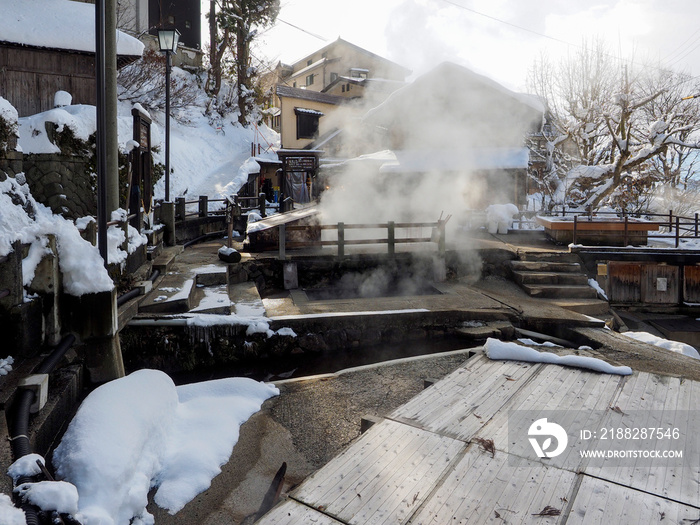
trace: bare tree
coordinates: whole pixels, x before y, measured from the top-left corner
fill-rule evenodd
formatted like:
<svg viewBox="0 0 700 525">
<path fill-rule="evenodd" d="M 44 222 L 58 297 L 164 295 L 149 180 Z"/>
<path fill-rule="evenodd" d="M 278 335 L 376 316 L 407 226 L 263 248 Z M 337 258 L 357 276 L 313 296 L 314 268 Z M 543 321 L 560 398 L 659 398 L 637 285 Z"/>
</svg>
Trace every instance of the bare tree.
<svg viewBox="0 0 700 525">
<path fill-rule="evenodd" d="M 589 44 L 584 44 L 576 55 L 561 62 L 556 68 L 542 58 L 530 71 L 530 87 L 546 101 L 555 130 L 552 148 L 559 150 L 561 158 L 569 160 L 558 173 L 567 197 L 574 204 L 596 208 L 605 202 L 615 204 L 614 197 L 617 191 L 623 196 L 616 201 L 621 207 L 631 194 L 629 188 L 640 190 L 652 188 L 661 171 L 673 164 L 677 169 L 680 155 L 687 155 L 688 150 L 699 148 L 700 144 L 691 140 L 692 134 L 700 128 L 700 120 L 689 118 L 690 113 L 674 111 L 670 101 L 680 102 L 680 97 L 674 93 L 668 75 L 651 76 L 629 71 L 627 67 L 614 58 L 599 40 Z"/>
<path fill-rule="evenodd" d="M 239 122 L 245 123 L 250 110 L 249 106 L 254 95 L 253 78 L 258 71 L 250 63 L 250 46 L 257 34 L 257 28 L 266 27 L 274 23 L 280 8 L 279 0 L 211 0 L 209 16 L 210 32 L 210 54 L 211 72 L 207 82 L 207 89 L 211 94 L 218 95 L 224 70 L 224 61 L 231 48 L 235 48 L 235 67 L 239 116 Z"/>
</svg>

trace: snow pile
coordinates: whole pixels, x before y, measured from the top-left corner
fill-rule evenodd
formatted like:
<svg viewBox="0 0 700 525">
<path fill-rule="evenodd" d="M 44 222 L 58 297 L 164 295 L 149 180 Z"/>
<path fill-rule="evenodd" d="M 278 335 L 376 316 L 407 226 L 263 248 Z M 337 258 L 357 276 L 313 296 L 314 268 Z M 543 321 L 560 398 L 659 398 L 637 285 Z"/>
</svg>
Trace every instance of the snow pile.
<svg viewBox="0 0 700 525">
<path fill-rule="evenodd" d="M 75 515 L 78 511 L 78 492 L 75 486 L 69 483 L 62 481 L 42 481 L 35 483 L 24 483 L 15 488 L 15 492 L 19 494 L 24 501 L 36 506 L 45 511 L 56 511 L 62 514 L 66 514 Z"/>
<path fill-rule="evenodd" d="M 589 278 L 588 281 L 589 286 L 590 286 L 596 290 L 596 292 L 606 300 L 608 300 L 607 294 L 605 292 L 599 284 L 595 279 Z"/>
<path fill-rule="evenodd" d="M 118 225 L 113 225 L 108 228 L 107 236 L 108 238 L 108 260 L 110 264 L 117 264 L 124 265 L 128 256 L 133 253 L 139 246 L 146 245 L 148 241 L 146 235 L 139 233 L 137 229 L 130 225 L 127 228 L 129 237 L 127 247 L 127 251 L 122 250 L 122 246 L 126 239 L 125 231 Z M 112 212 L 111 217 L 111 221 L 126 221 L 128 215 L 125 209 L 119 209 Z"/>
<path fill-rule="evenodd" d="M 685 343 L 665 339 L 646 332 L 638 332 L 626 331 L 623 335 L 639 341 L 663 348 L 678 353 L 698 359 L 700 359 L 700 355 L 694 347 Z"/>
<path fill-rule="evenodd" d="M 26 517 L 24 512 L 20 509 L 15 507 L 10 497 L 5 494 L 0 493 L 0 522 L 4 525 L 26 525 Z"/>
<path fill-rule="evenodd" d="M 511 360 L 562 365 L 588 369 L 603 373 L 623 375 L 628 375 L 632 374 L 631 368 L 626 366 L 614 366 L 599 359 L 588 357 L 572 355 L 561 356 L 556 354 L 545 352 L 540 352 L 534 349 L 523 346 L 516 343 L 504 342 L 489 337 L 484 347 L 487 355 L 491 360 Z"/>
<path fill-rule="evenodd" d="M 507 234 L 509 229 L 510 229 L 513 217 L 519 213 L 519 208 L 514 204 L 510 203 L 508 204 L 495 204 L 489 205 L 486 209 L 488 228 L 489 233 Z"/>
<path fill-rule="evenodd" d="M 151 487 L 158 487 L 155 496 L 156 503 L 174 514 L 198 494 L 210 486 L 210 482 L 230 456 L 231 450 L 238 440 L 240 425 L 259 409 L 265 400 L 280 393 L 275 387 L 244 378 L 232 378 L 176 387 L 166 374 L 152 370 L 142 370 L 106 384 L 93 391 L 82 404 L 53 456 L 58 477 L 76 486 L 79 494 L 79 507 L 76 517 L 84 523 L 127 524 L 133 519 L 137 522 L 153 523 L 153 518 L 146 510 L 148 492 Z"/>
<path fill-rule="evenodd" d="M 12 243 L 18 241 L 30 245 L 28 260 L 22 267 L 28 278 L 33 275 L 40 258 L 47 250 L 46 236 L 50 234 L 55 235 L 59 259 L 59 267 L 63 277 L 63 283 L 67 293 L 77 296 L 111 290 L 113 285 L 96 247 L 83 239 L 75 225 L 61 216 L 53 214 L 50 209 L 35 201 L 31 195 L 26 184 L 22 184 L 9 176 L 5 181 L 0 182 L 0 256 L 9 254 L 12 250 Z"/>
<path fill-rule="evenodd" d="M 0 360 L 0 376 L 6 375 L 10 372 L 12 371 L 12 366 L 14 362 L 14 360 L 12 356 L 8 356 L 8 357 L 1 359 Z"/>
<path fill-rule="evenodd" d="M 43 154 L 61 153 L 60 148 L 50 141 L 46 131 L 46 123 L 52 123 L 57 126 L 56 131 L 61 133 L 65 128 L 69 128 L 77 139 L 87 142 L 90 136 L 96 129 L 96 107 L 89 105 L 73 105 L 53 109 L 30 116 L 19 118 L 19 138 L 18 143 L 24 153 Z"/>
</svg>

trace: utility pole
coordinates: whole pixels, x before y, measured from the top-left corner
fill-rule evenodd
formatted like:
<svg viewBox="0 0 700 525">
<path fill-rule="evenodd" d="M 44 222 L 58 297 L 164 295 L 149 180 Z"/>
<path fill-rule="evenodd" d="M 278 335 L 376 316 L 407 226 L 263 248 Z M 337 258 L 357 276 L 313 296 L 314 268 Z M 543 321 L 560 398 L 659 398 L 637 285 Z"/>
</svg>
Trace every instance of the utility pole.
<svg viewBox="0 0 700 525">
<path fill-rule="evenodd" d="M 119 171 L 118 148 L 117 99 L 117 68 L 116 19 L 116 6 L 117 0 L 105 0 L 105 92 L 106 104 L 105 109 L 106 131 L 106 206 L 108 215 L 120 207 L 119 196 Z"/>
</svg>

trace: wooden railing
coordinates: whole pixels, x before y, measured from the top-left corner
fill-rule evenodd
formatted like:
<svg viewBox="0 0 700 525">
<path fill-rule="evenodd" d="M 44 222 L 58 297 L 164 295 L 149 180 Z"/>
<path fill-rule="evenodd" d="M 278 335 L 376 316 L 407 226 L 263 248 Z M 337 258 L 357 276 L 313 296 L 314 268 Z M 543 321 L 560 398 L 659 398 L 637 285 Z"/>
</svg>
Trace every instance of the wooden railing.
<svg viewBox="0 0 700 525">
<path fill-rule="evenodd" d="M 601 222 L 618 223 L 624 246 L 626 246 L 631 237 L 632 225 L 636 228 L 640 225 L 645 224 L 649 226 L 648 231 L 646 235 L 647 239 L 666 239 L 674 241 L 675 247 L 679 248 L 681 239 L 700 239 L 700 214 L 695 213 L 693 217 L 678 215 L 671 210 L 667 213 L 620 214 L 615 212 L 574 211 L 563 208 L 561 214 L 553 214 L 553 217 L 571 218 L 573 223 L 573 244 L 577 244 L 584 234 L 584 229 L 590 230 L 590 223 Z M 650 233 L 656 230 L 660 233 Z"/>
<path fill-rule="evenodd" d="M 283 223 L 279 225 L 279 260 L 285 260 L 287 248 L 294 248 L 328 246 L 337 246 L 337 256 L 342 259 L 345 255 L 345 247 L 357 245 L 387 244 L 387 254 L 394 257 L 397 244 L 436 242 L 440 256 L 445 256 L 445 225 L 449 219 L 428 223 L 396 223 L 392 221 L 378 224 L 346 224 L 342 222 L 332 225 L 289 226 Z M 337 230 L 337 238 L 333 240 L 303 241 L 289 241 L 286 237 L 287 231 L 310 231 L 319 230 L 324 231 Z M 359 239 L 345 239 L 345 232 L 349 230 L 366 230 L 368 229 L 386 229 L 386 237 L 378 238 L 374 237 Z M 396 237 L 396 229 L 417 229 L 430 228 L 431 236 Z"/>
<path fill-rule="evenodd" d="M 213 203 L 217 202 L 228 203 L 228 199 L 224 198 L 220 199 L 210 199 L 206 195 L 199 196 L 198 200 L 192 200 L 188 201 L 183 197 L 175 198 L 175 216 L 177 220 L 185 220 L 190 217 L 197 217 L 222 216 L 226 215 L 227 211 L 225 206 L 218 210 L 209 210 L 209 203 Z M 239 205 L 243 214 L 257 209 L 263 218 L 267 216 L 267 201 L 264 193 L 260 193 L 258 196 L 248 197 L 233 196 L 234 201 Z M 187 205 L 198 205 L 197 211 L 187 212 Z"/>
</svg>

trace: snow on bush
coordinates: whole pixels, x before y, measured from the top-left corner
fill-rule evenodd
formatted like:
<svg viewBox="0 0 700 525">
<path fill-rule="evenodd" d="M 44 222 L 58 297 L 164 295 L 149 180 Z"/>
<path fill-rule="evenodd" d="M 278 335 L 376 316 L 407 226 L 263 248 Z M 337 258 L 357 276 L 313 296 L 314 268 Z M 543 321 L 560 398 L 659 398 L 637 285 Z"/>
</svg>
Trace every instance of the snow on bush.
<svg viewBox="0 0 700 525">
<path fill-rule="evenodd" d="M 83 239 L 74 223 L 58 215 L 54 215 L 51 210 L 33 199 L 26 184 L 21 185 L 14 179 L 10 177 L 0 183 L 0 256 L 9 254 L 15 241 L 30 245 L 29 252 L 30 259 L 22 269 L 29 274 L 33 273 L 41 255 L 47 251 L 46 235 L 55 235 L 59 261 L 59 268 L 62 274 L 64 287 L 67 293 L 77 296 L 111 290 L 113 285 L 96 247 Z"/>
</svg>

